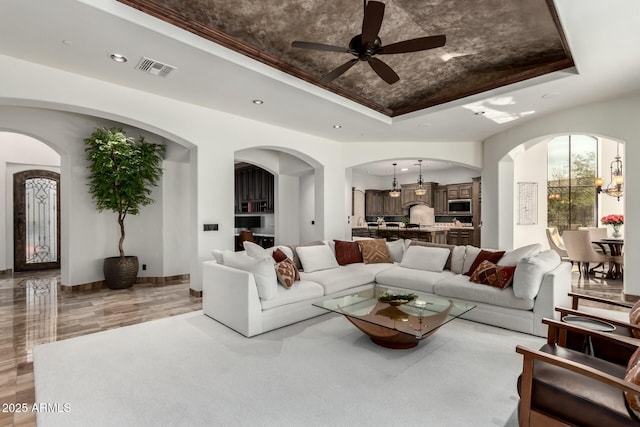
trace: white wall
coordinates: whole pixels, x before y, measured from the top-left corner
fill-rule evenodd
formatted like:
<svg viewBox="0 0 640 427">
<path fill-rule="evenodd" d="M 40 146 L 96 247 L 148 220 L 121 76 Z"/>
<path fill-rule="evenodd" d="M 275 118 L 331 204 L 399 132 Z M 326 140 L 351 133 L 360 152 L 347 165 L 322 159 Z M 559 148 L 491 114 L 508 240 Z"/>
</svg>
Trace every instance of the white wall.
<svg viewBox="0 0 640 427">
<path fill-rule="evenodd" d="M 626 97 L 587 105 L 536 118 L 488 138 L 484 143 L 483 195 L 482 236 L 483 246 L 507 249 L 513 245 L 513 200 L 505 202 L 505 199 L 513 198 L 513 168 L 508 166 L 508 152 L 522 144 L 528 146 L 556 135 L 571 133 L 589 134 L 625 142 L 625 154 L 627 159 L 640 159 L 640 122 L 637 117 L 640 110 L 640 93 L 635 93 Z M 625 253 L 625 260 L 634 260 L 640 256 L 640 234 L 628 232 L 639 227 L 640 221 L 640 198 L 634 190 L 634 183 L 640 182 L 640 168 L 625 167 L 626 190 L 624 200 L 626 216 Z M 640 264 L 625 262 L 624 293 L 640 296 Z"/>
<path fill-rule="evenodd" d="M 0 132 L 0 175 L 3 179 L 3 183 L 0 187 L 0 243 L 0 271 L 13 269 L 13 174 L 22 171 L 32 169 L 44 169 L 60 173 L 60 155 L 48 146 L 30 136 L 8 132 Z"/>
<path fill-rule="evenodd" d="M 189 271 L 189 229 L 190 193 L 184 190 L 189 181 L 190 173 L 190 164 L 168 161 L 163 161 L 164 172 L 162 179 L 162 219 L 163 271 L 159 274 L 151 274 L 151 269 L 146 273 L 150 276 L 157 276 L 166 277 L 184 274 Z"/>
<path fill-rule="evenodd" d="M 539 243 L 546 247 L 548 245 L 546 236 L 547 216 L 547 142 L 542 142 L 524 150 L 516 150 L 512 153 L 514 169 L 513 178 L 516 185 L 513 188 L 513 215 L 516 221 L 514 221 L 513 242 L 513 248 L 535 243 Z M 529 225 L 524 225 L 518 224 L 517 219 L 519 215 L 518 183 L 534 182 L 538 185 L 537 204 L 537 215 L 538 219 L 537 224 Z"/>
<path fill-rule="evenodd" d="M 314 176 L 302 176 L 299 181 L 299 194 L 300 229 L 299 234 L 301 243 L 314 241 L 322 238 L 321 234 L 318 231 L 318 227 L 315 214 L 316 214 L 315 199 L 315 180 Z M 311 224 L 312 221 L 316 222 L 316 225 Z"/>
</svg>

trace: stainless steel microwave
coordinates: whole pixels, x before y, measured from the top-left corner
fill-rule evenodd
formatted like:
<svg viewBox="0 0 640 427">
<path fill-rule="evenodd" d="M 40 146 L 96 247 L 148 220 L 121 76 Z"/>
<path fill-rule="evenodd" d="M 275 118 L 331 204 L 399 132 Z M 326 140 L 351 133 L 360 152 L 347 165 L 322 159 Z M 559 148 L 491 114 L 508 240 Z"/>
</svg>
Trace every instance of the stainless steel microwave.
<svg viewBox="0 0 640 427">
<path fill-rule="evenodd" d="M 472 203 L 471 199 L 458 199 L 454 200 L 448 200 L 448 214 L 460 214 L 471 215 L 472 211 Z"/>
</svg>

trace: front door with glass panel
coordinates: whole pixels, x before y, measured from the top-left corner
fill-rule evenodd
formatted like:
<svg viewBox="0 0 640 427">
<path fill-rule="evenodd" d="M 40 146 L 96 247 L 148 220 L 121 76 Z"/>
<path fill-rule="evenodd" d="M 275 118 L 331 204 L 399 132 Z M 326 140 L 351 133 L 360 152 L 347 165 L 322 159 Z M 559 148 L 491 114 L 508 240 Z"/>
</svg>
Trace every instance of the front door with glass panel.
<svg viewBox="0 0 640 427">
<path fill-rule="evenodd" d="M 51 269 L 60 268 L 60 224 L 59 205 L 60 181 L 58 173 L 44 170 L 30 170 L 14 174 L 14 271 L 21 271 Z"/>
</svg>

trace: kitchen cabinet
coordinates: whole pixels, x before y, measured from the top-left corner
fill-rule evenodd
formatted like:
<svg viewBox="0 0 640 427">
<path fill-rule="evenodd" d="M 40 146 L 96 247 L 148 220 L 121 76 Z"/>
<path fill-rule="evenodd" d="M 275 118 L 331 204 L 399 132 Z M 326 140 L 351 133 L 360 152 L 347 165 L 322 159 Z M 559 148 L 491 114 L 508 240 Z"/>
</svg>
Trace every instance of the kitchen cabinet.
<svg viewBox="0 0 640 427">
<path fill-rule="evenodd" d="M 375 190 L 369 189 L 365 191 L 365 216 L 401 216 L 405 214 L 402 206 L 401 197 L 394 198 L 389 195 L 389 190 Z"/>
<path fill-rule="evenodd" d="M 365 190 L 365 212 L 366 216 L 384 216 L 384 195 L 382 191 L 378 190 Z"/>
<path fill-rule="evenodd" d="M 448 215 L 448 205 L 447 190 L 447 186 L 439 186 L 435 189 L 434 196 L 434 215 Z"/>
<path fill-rule="evenodd" d="M 433 199 L 434 194 L 437 187 L 436 183 L 427 182 L 423 184 L 424 188 L 427 190 L 425 195 L 416 195 L 415 190 L 418 184 L 405 184 L 401 185 L 402 191 L 401 199 L 402 199 L 402 208 L 408 208 L 412 205 L 419 204 L 423 204 L 432 207 L 434 206 Z"/>
<path fill-rule="evenodd" d="M 247 166 L 236 167 L 234 180 L 235 196 L 234 209 L 236 213 L 257 212 L 274 212 L 274 175 L 256 166 L 244 164 Z"/>
<path fill-rule="evenodd" d="M 463 183 L 461 184 L 453 184 L 447 185 L 447 200 L 470 199 L 472 198 L 472 183 Z"/>
</svg>

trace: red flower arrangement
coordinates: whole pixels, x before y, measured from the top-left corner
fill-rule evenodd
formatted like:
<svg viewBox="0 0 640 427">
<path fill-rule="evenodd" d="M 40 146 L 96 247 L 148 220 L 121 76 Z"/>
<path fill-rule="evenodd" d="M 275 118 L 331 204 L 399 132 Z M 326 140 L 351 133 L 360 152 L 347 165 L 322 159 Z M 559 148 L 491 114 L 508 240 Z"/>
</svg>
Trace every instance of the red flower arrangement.
<svg viewBox="0 0 640 427">
<path fill-rule="evenodd" d="M 612 215 L 607 215 L 601 218 L 601 223 L 604 224 L 619 225 L 624 224 L 624 215 L 614 214 L 610 214 Z"/>
</svg>

